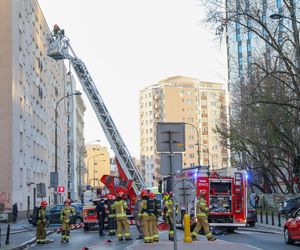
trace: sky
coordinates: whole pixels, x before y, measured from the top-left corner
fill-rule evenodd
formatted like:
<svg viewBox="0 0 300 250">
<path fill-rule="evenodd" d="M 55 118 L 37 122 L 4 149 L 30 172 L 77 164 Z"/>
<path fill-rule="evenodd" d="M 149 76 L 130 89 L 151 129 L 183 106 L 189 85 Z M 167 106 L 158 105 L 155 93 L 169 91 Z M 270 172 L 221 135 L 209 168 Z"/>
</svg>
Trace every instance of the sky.
<svg viewBox="0 0 300 250">
<path fill-rule="evenodd" d="M 214 35 L 214 31 L 209 29 L 202 21 L 205 13 L 200 1 L 194 0 L 38 0 L 50 29 L 56 24 L 65 30 L 66 36 L 70 39 L 70 43 L 76 54 L 86 65 L 111 116 L 132 156 L 139 157 L 140 152 L 139 139 L 139 91 L 166 78 L 178 75 L 196 78 L 203 81 L 216 81 L 226 84 L 227 74 L 226 64 L 225 47 Z M 84 117 L 85 125 L 85 141 L 101 140 L 101 145 L 110 149 L 110 146 L 87 98 L 83 95 L 87 110 Z M 77 84 L 79 90 L 83 89 Z"/>
</svg>

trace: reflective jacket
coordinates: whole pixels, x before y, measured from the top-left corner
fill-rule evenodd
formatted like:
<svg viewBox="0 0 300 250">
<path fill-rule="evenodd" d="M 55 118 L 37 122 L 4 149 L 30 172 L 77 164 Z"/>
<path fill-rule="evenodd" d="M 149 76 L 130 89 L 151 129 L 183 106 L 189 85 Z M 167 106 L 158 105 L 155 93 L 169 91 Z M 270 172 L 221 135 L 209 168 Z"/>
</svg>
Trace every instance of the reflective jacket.
<svg viewBox="0 0 300 250">
<path fill-rule="evenodd" d="M 72 216 L 74 216 L 76 212 L 74 207 L 70 206 L 68 207 L 64 207 L 61 211 L 60 215 L 60 219 L 62 223 L 69 223 Z"/>
<path fill-rule="evenodd" d="M 165 215 L 169 216 L 173 215 L 173 203 L 174 203 L 172 199 L 169 199 L 165 201 L 165 205 L 167 209 L 167 214 Z M 177 215 L 178 212 L 178 205 L 179 204 L 175 203 L 175 211 Z"/>
<path fill-rule="evenodd" d="M 155 200 L 155 210 L 154 214 L 157 216 L 160 216 L 162 213 L 162 208 L 161 201 L 156 199 Z"/>
<path fill-rule="evenodd" d="M 197 214 L 195 215 L 202 217 L 203 217 L 207 216 L 208 210 L 208 206 L 207 208 L 206 202 L 204 198 L 200 198 L 197 203 L 197 209 L 196 207 Z"/>
<path fill-rule="evenodd" d="M 37 213 L 37 225 L 44 224 L 42 225 L 46 225 L 46 208 L 40 207 L 39 206 Z"/>
<path fill-rule="evenodd" d="M 108 217 L 111 218 L 115 218 L 116 214 L 115 208 L 112 206 L 114 204 L 115 200 L 108 200 Z"/>
<path fill-rule="evenodd" d="M 148 216 L 148 207 L 147 202 L 148 204 L 148 199 L 142 198 L 141 202 L 140 203 L 138 215 L 140 219 L 143 216 Z"/>
<path fill-rule="evenodd" d="M 123 200 L 117 200 L 112 204 L 111 208 L 115 210 L 116 215 L 116 219 L 122 219 L 127 218 L 126 211 L 128 207 L 126 202 Z"/>
<path fill-rule="evenodd" d="M 149 198 L 149 200 L 147 202 L 147 213 L 150 214 L 155 214 L 155 199 L 151 198 Z"/>
</svg>

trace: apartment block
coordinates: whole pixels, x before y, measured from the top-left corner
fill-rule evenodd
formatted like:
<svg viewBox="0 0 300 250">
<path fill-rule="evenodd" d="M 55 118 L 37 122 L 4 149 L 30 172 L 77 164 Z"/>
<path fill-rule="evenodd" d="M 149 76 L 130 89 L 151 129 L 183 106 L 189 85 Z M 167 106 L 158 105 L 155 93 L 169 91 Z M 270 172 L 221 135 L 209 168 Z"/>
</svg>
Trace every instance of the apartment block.
<svg viewBox="0 0 300 250">
<path fill-rule="evenodd" d="M 100 182 L 101 177 L 104 175 L 110 175 L 110 158 L 108 149 L 98 144 L 89 144 L 85 146 L 86 150 L 85 159 L 85 163 L 86 169 L 85 176 L 84 181 L 85 179 L 85 185 L 89 185 L 101 187 L 104 187 L 104 184 Z"/>
<path fill-rule="evenodd" d="M 0 207 L 9 212 L 13 204 L 17 203 L 21 216 L 38 205 L 40 200 L 36 184 L 44 183 L 46 188 L 46 200 L 52 205 L 54 188 L 50 188 L 50 172 L 54 172 L 55 108 L 58 99 L 65 95 L 66 69 L 63 62 L 57 62 L 46 56 L 46 37 L 50 31 L 38 3 L 34 0 L 21 1 L 1 0 L 0 5 L 1 22 L 0 27 L 0 130 L 0 164 L 1 168 L 0 181 Z M 57 121 L 58 131 L 58 161 L 59 185 L 67 187 L 67 139 L 66 135 L 67 127 L 67 117 L 63 115 L 66 102 L 58 107 L 59 116 Z M 67 193 L 60 193 L 59 202 L 67 197 Z"/>
<path fill-rule="evenodd" d="M 156 151 L 156 122 L 184 122 L 186 134 L 186 150 L 183 154 L 183 167 L 187 167 L 201 165 L 210 165 L 211 169 L 219 169 L 228 167 L 228 151 L 220 145 L 218 136 L 214 130 L 216 126 L 223 116 L 226 116 L 226 92 L 225 87 L 222 83 L 205 82 L 192 78 L 181 76 L 175 76 L 163 80 L 140 91 L 139 103 L 140 107 L 140 148 L 142 173 L 148 186 L 153 186 L 157 185 L 157 181 L 160 177 L 160 155 Z"/>
<path fill-rule="evenodd" d="M 75 201 L 76 200 L 80 200 L 81 194 L 83 187 L 83 174 L 82 174 L 84 166 L 84 152 L 85 148 L 84 135 L 84 112 L 86 111 L 86 107 L 82 98 L 80 95 L 71 95 L 67 100 L 67 137 L 67 144 L 68 176 L 68 197 Z M 67 95 L 70 95 L 76 93 L 75 78 L 70 74 L 68 74 L 67 89 Z"/>
</svg>

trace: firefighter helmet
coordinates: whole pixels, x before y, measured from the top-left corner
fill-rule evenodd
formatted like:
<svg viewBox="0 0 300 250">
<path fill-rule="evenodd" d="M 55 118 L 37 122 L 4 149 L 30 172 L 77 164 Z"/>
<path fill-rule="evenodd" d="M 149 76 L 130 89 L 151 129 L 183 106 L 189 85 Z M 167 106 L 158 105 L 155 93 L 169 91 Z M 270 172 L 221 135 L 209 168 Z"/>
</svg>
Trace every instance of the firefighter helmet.
<svg viewBox="0 0 300 250">
<path fill-rule="evenodd" d="M 205 197 L 207 192 L 205 191 L 207 190 L 200 190 L 199 195 L 199 197 L 202 197 L 200 196 Z"/>
<path fill-rule="evenodd" d="M 142 190 L 141 193 L 141 197 L 148 196 L 149 194 L 147 190 Z"/>
<path fill-rule="evenodd" d="M 116 195 L 119 197 L 123 197 L 124 193 L 125 192 L 120 192 Z"/>
<path fill-rule="evenodd" d="M 155 198 L 155 194 L 153 192 L 149 192 L 149 198 Z"/>
<path fill-rule="evenodd" d="M 169 197 L 172 197 L 173 196 L 173 192 L 171 191 L 170 190 Z"/>
<path fill-rule="evenodd" d="M 42 201 L 41 204 L 42 207 L 46 207 L 48 204 L 46 201 Z"/>
<path fill-rule="evenodd" d="M 108 194 L 107 197 L 108 200 L 114 200 L 115 199 L 114 195 L 110 194 Z"/>
<path fill-rule="evenodd" d="M 64 202 L 64 204 L 68 203 L 71 204 L 71 201 L 68 197 Z"/>
</svg>

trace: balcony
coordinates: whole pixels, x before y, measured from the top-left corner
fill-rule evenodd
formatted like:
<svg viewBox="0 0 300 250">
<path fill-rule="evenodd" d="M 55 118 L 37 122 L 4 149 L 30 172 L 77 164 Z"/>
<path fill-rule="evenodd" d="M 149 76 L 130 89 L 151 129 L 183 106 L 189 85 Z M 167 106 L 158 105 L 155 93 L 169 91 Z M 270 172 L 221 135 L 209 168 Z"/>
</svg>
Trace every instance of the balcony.
<svg viewBox="0 0 300 250">
<path fill-rule="evenodd" d="M 154 117 L 155 115 L 155 118 L 160 118 L 160 114 L 159 113 L 155 113 Z"/>
</svg>

